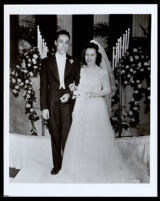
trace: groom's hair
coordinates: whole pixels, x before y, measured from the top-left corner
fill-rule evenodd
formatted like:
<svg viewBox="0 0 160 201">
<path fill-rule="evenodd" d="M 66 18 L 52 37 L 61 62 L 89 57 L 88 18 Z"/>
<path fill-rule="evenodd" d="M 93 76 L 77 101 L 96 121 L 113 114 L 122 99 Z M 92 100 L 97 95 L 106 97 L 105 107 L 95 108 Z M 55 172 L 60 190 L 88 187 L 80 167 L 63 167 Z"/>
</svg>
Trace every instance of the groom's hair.
<svg viewBox="0 0 160 201">
<path fill-rule="evenodd" d="M 100 54 L 98 50 L 99 50 L 98 44 L 97 46 L 95 43 L 93 43 L 90 42 L 86 44 L 83 51 L 82 55 L 81 60 L 82 65 L 87 65 L 85 58 L 85 55 L 86 51 L 88 48 L 95 49 L 97 55 L 96 60 L 96 64 L 99 66 L 101 62 L 102 57 L 101 52 Z"/>
<path fill-rule="evenodd" d="M 56 35 L 56 41 L 58 39 L 59 35 L 67 35 L 69 38 L 70 40 L 70 35 L 68 31 L 64 30 L 61 30 L 57 32 Z"/>
</svg>

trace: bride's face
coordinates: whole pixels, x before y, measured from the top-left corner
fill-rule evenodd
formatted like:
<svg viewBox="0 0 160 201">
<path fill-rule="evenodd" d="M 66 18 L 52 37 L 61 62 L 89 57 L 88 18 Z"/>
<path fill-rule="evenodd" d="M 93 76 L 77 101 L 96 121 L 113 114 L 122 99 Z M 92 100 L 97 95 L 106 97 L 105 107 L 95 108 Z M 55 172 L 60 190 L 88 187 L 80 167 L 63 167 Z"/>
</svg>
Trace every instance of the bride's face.
<svg viewBox="0 0 160 201">
<path fill-rule="evenodd" d="M 96 50 L 93 48 L 87 48 L 85 54 L 85 60 L 88 66 L 89 65 L 96 64 L 96 56 L 97 58 Z"/>
</svg>

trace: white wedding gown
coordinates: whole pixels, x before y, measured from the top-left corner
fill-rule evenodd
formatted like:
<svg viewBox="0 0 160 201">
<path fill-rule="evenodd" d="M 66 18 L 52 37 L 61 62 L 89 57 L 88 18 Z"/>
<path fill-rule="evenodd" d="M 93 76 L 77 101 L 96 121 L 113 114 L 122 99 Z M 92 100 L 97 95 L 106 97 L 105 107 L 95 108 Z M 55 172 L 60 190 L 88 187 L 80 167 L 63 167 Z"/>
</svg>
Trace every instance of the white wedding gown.
<svg viewBox="0 0 160 201">
<path fill-rule="evenodd" d="M 104 97 L 95 97 L 91 98 L 86 95 L 82 95 L 77 98 L 74 109 L 73 114 L 73 119 L 70 131 L 66 142 L 63 159 L 61 171 L 57 175 L 53 176 L 58 179 L 58 177 L 62 178 L 63 177 L 68 178 L 68 182 L 77 183 L 83 182 L 88 183 L 92 182 L 94 183 L 98 182 L 113 183 L 130 183 L 141 182 L 141 178 L 143 178 L 146 173 L 146 167 L 141 161 L 136 160 L 132 161 L 129 160 L 130 157 L 126 158 L 121 154 L 117 144 L 114 138 L 114 133 L 111 125 L 108 111 L 106 102 Z M 79 90 L 84 90 L 94 91 L 101 90 L 102 86 L 103 79 L 107 79 L 105 71 L 97 67 L 97 69 L 91 70 L 84 68 L 81 69 L 81 77 L 79 86 Z M 148 179 L 148 174 L 144 177 Z"/>
</svg>

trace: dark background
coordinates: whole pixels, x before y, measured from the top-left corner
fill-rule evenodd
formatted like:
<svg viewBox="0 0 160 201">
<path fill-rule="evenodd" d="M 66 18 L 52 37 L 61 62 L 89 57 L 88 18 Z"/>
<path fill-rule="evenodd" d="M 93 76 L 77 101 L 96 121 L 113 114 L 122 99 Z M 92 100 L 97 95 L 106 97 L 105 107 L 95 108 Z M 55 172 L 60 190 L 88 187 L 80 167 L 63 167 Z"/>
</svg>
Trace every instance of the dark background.
<svg viewBox="0 0 160 201">
<path fill-rule="evenodd" d="M 72 40 L 73 56 L 76 57 L 80 59 L 80 58 L 82 54 L 82 51 L 86 43 L 93 39 L 93 33 L 94 29 L 93 22 L 93 15 L 73 15 L 72 18 L 73 25 L 72 34 L 73 42 Z M 132 15 L 126 15 L 120 14 L 122 15 L 110 15 L 109 25 L 108 40 L 108 52 L 107 52 L 110 60 L 111 60 L 112 48 L 115 45 L 117 38 L 121 36 L 128 27 L 132 28 L 131 27 L 132 23 Z M 45 40 L 50 51 L 55 48 L 54 47 L 54 42 L 56 34 L 57 29 L 59 28 L 57 25 L 57 19 L 56 15 L 35 15 L 35 29 L 37 24 L 38 25 L 40 26 L 40 30 L 42 35 Z M 18 47 L 18 39 L 20 39 L 21 35 L 20 30 L 18 27 L 18 15 L 11 15 L 10 18 L 10 28 L 11 32 L 10 37 L 10 48 L 11 58 L 11 62 L 12 64 L 16 56 Z M 36 46 L 37 41 L 36 38 L 36 30 L 37 32 L 36 28 L 35 31 L 30 32 L 31 36 L 30 35 L 32 45 Z M 132 33 L 132 30 L 129 32 Z M 27 38 L 29 38 L 28 35 Z M 26 32 L 27 34 L 27 29 Z"/>
</svg>

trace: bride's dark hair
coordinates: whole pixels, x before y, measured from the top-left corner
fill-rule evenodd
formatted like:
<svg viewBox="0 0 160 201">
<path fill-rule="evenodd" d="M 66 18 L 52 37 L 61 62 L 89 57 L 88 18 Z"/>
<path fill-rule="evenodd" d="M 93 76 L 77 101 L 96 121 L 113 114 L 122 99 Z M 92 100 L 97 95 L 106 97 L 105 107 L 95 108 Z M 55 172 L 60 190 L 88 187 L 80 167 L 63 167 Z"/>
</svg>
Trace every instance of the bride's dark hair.
<svg viewBox="0 0 160 201">
<path fill-rule="evenodd" d="M 86 44 L 83 50 L 82 56 L 81 59 L 81 64 L 83 65 L 87 65 L 86 61 L 85 60 L 85 54 L 87 49 L 90 48 L 97 50 L 96 51 L 97 56 L 96 59 L 96 64 L 99 66 L 101 62 L 102 57 L 101 53 L 98 52 L 99 48 L 98 45 L 97 45 L 93 43 L 90 42 Z"/>
</svg>

